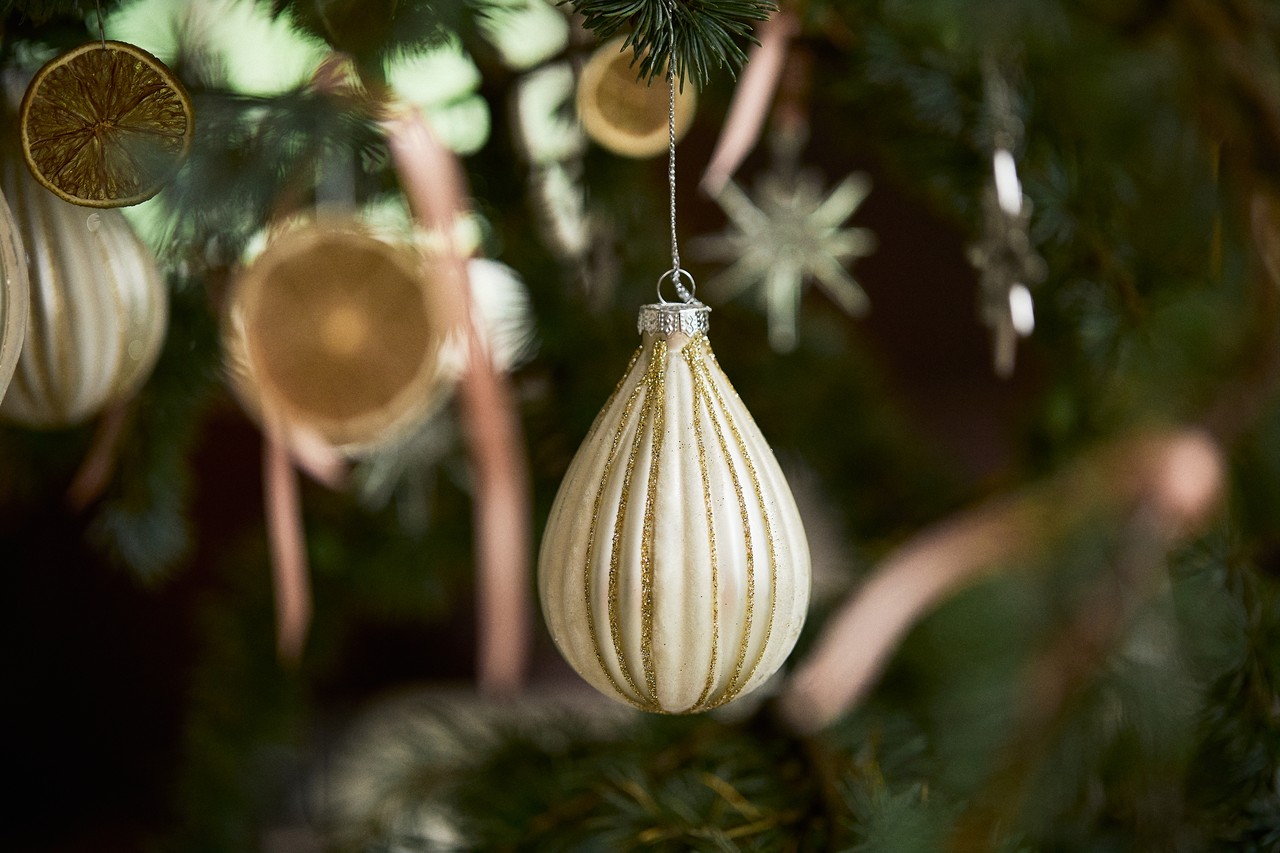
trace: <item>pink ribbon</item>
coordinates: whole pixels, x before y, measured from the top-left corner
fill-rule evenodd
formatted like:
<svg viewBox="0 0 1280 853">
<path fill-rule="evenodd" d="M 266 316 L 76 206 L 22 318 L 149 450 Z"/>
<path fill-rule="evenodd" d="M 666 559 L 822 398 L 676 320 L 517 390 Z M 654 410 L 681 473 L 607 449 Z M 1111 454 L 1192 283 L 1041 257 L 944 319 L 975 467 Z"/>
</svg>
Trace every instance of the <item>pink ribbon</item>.
<svg viewBox="0 0 1280 853">
<path fill-rule="evenodd" d="M 121 439 L 132 403 L 131 398 L 109 404 L 100 418 L 89 449 L 68 490 L 66 497 L 68 505 L 75 510 L 83 510 L 101 496 L 109 483 L 117 465 Z"/>
<path fill-rule="evenodd" d="M 1084 460 L 1059 479 L 1025 493 L 983 504 L 923 532 L 887 557 L 828 623 L 815 648 L 796 670 L 783 692 L 783 712 L 798 731 L 816 731 L 855 706 L 872 686 L 897 645 L 913 625 L 943 599 L 987 573 L 1034 552 L 1067 524 L 1079 521 L 1092 511 L 1130 512 L 1135 505 L 1147 509 L 1163 542 L 1171 543 L 1205 522 L 1221 496 L 1226 466 L 1217 444 L 1199 430 L 1132 438 Z"/>
<path fill-rule="evenodd" d="M 790 11 L 782 10 L 760 26 L 759 44 L 752 47 L 740 81 L 734 93 L 722 131 L 700 184 L 704 191 L 713 198 L 718 195 L 759 139 L 769 107 L 777 90 L 788 51 L 788 42 L 800 29 L 798 20 Z"/>
<path fill-rule="evenodd" d="M 297 478 L 288 445 L 278 424 L 264 416 L 263 445 L 263 479 L 267 526 L 272 558 L 277 630 L 277 655 L 285 664 L 295 665 L 301 657 L 309 627 L 312 609 L 309 575 Z"/>
<path fill-rule="evenodd" d="M 459 309 L 468 358 L 458 388 L 475 482 L 474 508 L 477 573 L 478 679 L 482 691 L 492 694 L 514 693 L 523 685 L 531 633 L 529 498 L 519 421 L 507 378 L 496 368 L 471 315 L 466 260 L 454 237 L 455 226 L 465 210 L 465 179 L 458 158 L 438 141 L 419 112 L 402 109 L 383 124 L 401 183 L 415 216 L 442 237 L 445 248 L 435 271 L 450 300 Z"/>
</svg>

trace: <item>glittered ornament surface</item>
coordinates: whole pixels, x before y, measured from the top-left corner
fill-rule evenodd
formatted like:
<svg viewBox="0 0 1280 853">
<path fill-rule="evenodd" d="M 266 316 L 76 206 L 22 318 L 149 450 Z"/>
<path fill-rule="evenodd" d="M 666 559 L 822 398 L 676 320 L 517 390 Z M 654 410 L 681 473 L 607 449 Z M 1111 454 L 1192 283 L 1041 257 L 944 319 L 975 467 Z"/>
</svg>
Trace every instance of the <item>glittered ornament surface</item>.
<svg viewBox="0 0 1280 853">
<path fill-rule="evenodd" d="M 810 587 L 810 558 L 801 519 L 788 486 L 770 448 L 715 359 L 706 330 L 709 309 L 696 303 L 645 306 L 641 313 L 642 345 L 572 462 L 552 508 L 538 564 L 543 612 L 556 645 L 580 674 L 604 694 L 651 712 L 688 713 L 710 710 L 752 692 L 780 667 L 795 643 L 805 617 Z"/>
</svg>

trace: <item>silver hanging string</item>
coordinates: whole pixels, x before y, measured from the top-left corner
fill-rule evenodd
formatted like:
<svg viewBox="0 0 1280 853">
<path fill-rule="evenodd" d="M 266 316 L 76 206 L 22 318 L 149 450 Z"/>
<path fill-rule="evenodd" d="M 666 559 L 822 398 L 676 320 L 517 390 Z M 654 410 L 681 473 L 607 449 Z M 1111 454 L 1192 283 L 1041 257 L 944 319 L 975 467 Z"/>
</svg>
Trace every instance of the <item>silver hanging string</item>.
<svg viewBox="0 0 1280 853">
<path fill-rule="evenodd" d="M 676 48 L 674 18 L 674 1 L 666 4 L 670 42 L 670 51 L 667 70 L 667 77 L 669 88 L 669 113 L 668 117 L 669 143 L 669 156 L 668 171 L 672 266 L 669 275 L 680 299 L 687 303 L 694 301 L 694 291 L 685 285 L 685 278 L 693 286 L 693 277 L 681 268 L 677 234 L 676 211 L 676 145 L 675 122 L 676 72 Z"/>
<path fill-rule="evenodd" d="M 105 32 L 103 21 L 103 18 L 100 0 L 95 0 L 95 5 L 97 21 L 100 37 L 101 49 L 105 51 L 106 47 Z"/>
</svg>

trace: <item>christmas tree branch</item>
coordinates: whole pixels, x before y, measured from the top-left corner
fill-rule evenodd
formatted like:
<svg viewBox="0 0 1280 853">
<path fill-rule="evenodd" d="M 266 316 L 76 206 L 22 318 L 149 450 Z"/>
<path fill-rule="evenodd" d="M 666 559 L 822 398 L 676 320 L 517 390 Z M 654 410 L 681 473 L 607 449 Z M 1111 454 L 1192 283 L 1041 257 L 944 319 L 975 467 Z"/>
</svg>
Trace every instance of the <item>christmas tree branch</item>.
<svg viewBox="0 0 1280 853">
<path fill-rule="evenodd" d="M 1247 1 L 1222 3 L 1211 0 L 1184 0 L 1182 8 L 1192 32 L 1187 44 L 1199 47 L 1206 70 L 1213 76 L 1222 74 L 1231 99 L 1247 118 L 1245 134 L 1235 134 L 1235 142 L 1249 146 L 1260 163 L 1275 168 L 1280 158 L 1280 96 L 1271 84 L 1280 63 L 1272 39 L 1277 34 L 1267 32 L 1265 17 Z"/>
<path fill-rule="evenodd" d="M 95 8 L 99 8 L 104 15 L 114 10 L 119 4 L 119 0 L 100 0 L 96 4 L 87 0 L 7 0 L 0 4 L 0 16 L 15 14 L 17 19 L 42 24 L 55 17 L 76 18 L 85 18 L 95 12 Z"/>
<path fill-rule="evenodd" d="M 1031 778 L 1061 734 L 1081 696 L 1115 648 L 1140 607 L 1152 594 L 1169 549 L 1190 524 L 1202 521 L 1222 488 L 1222 460 L 1206 456 L 1200 460 L 1186 454 L 1194 450 L 1188 445 L 1181 459 L 1168 458 L 1168 475 L 1197 485 L 1201 494 L 1175 498 L 1158 487 L 1144 498 L 1126 529 L 1121 551 L 1078 603 L 1053 641 L 1026 664 L 1020 707 L 1010 735 L 1001 748 L 996 770 L 953 829 L 948 848 L 956 853 L 985 851 L 1001 826 L 1015 818 L 1026 801 Z M 1174 472 L 1174 467 L 1187 468 L 1206 467 L 1200 476 Z M 1216 483 L 1210 473 L 1210 462 L 1218 466 Z"/>
<path fill-rule="evenodd" d="M 700 89 L 708 80 L 713 68 L 727 67 L 732 73 L 745 62 L 746 56 L 739 42 L 755 40 L 751 33 L 753 22 L 766 20 L 777 7 L 771 0 L 568 0 L 574 10 L 584 16 L 584 26 L 603 40 L 623 30 L 629 30 L 626 41 L 640 59 L 639 77 L 648 81 L 665 72 L 668 59 L 675 55 L 674 70 L 679 81 L 691 80 Z"/>
<path fill-rule="evenodd" d="M 1168 546 L 1206 521 L 1221 492 L 1226 469 L 1217 446 L 1200 430 L 1128 438 L 1086 457 L 1058 477 L 1026 492 L 986 503 L 921 533 L 889 556 L 831 620 L 812 654 L 800 665 L 785 689 L 782 707 L 787 718 L 799 731 L 814 731 L 825 726 L 856 705 L 872 685 L 895 648 L 913 624 L 939 602 L 987 572 L 1032 555 L 1075 524 L 1100 511 L 1125 512 L 1136 504 L 1151 513 L 1151 531 Z"/>
<path fill-rule="evenodd" d="M 1247 343 L 1246 359 L 1237 371 L 1233 381 L 1226 383 L 1205 418 L 1206 426 L 1224 443 L 1231 443 L 1253 427 L 1271 403 L 1280 384 L 1280 323 L 1277 312 L 1280 307 L 1280 199 L 1267 189 L 1262 178 L 1251 174 L 1245 185 L 1256 187 L 1248 195 L 1248 209 L 1245 213 L 1249 223 L 1252 249 L 1257 261 L 1250 283 L 1249 296 L 1254 307 L 1241 331 L 1241 338 Z"/>
</svg>

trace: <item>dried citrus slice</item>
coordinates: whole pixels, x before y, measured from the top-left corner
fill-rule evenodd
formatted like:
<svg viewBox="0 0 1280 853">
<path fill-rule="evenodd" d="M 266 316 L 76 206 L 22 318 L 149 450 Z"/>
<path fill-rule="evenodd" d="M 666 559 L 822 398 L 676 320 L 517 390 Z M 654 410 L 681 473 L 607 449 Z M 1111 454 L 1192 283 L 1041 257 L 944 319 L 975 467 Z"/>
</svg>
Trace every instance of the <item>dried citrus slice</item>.
<svg viewBox="0 0 1280 853">
<path fill-rule="evenodd" d="M 182 163 L 188 151 L 194 127 L 192 106 L 186 91 L 166 66 L 146 51 L 124 42 L 108 41 L 87 44 L 50 61 L 34 76 L 20 107 L 21 142 L 26 163 L 39 182 L 64 200 L 84 206 L 105 208 L 132 205 L 154 196 Z"/>
<path fill-rule="evenodd" d="M 448 332 L 416 250 L 391 244 L 353 227 L 303 223 L 278 235 L 232 284 L 228 344 L 234 383 L 251 410 L 269 410 L 297 426 L 305 426 L 332 445 L 351 451 L 380 446 L 417 424 L 443 397 L 442 351 Z"/>
<path fill-rule="evenodd" d="M 579 83 L 577 103 L 580 120 L 588 135 L 599 144 L 619 155 L 641 159 L 655 156 L 666 151 L 669 143 L 670 92 L 666 78 L 661 75 L 650 83 L 637 80 L 638 70 L 632 49 L 623 49 L 624 37 L 619 37 L 600 47 L 585 65 Z M 675 135 L 679 140 L 691 125 L 696 106 L 696 95 L 692 87 L 677 90 L 675 104 Z"/>
</svg>

